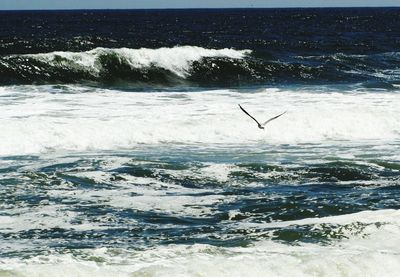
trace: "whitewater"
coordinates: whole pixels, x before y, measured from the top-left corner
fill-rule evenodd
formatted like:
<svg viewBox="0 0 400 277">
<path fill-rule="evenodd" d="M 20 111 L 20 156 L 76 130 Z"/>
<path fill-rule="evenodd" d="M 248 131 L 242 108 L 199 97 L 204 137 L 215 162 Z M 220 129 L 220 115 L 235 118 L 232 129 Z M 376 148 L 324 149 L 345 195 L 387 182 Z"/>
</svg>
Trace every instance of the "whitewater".
<svg viewBox="0 0 400 277">
<path fill-rule="evenodd" d="M 354 167 L 368 177 L 342 177 L 341 173 L 335 173 L 342 184 L 369 185 L 366 194 L 383 184 L 389 188 L 398 182 L 398 177 L 385 179 L 386 168 L 399 159 L 400 135 L 399 94 L 394 92 L 340 91 L 322 91 L 305 89 L 261 89 L 251 92 L 228 89 L 184 92 L 139 92 L 71 85 L 3 86 L 0 93 L 0 150 L 3 181 L 22 182 L 18 194 L 22 196 L 30 181 L 34 187 L 59 178 L 64 180 L 49 187 L 33 207 L 28 202 L 15 207 L 5 204 L 6 215 L 0 216 L 1 232 L 6 237 L 33 231 L 39 242 L 25 239 L 13 241 L 3 238 L 2 250 L 11 254 L 0 262 L 0 276 L 86 276 L 95 273 L 99 276 L 154 276 L 187 275 L 241 276 L 245 273 L 250 276 L 285 276 L 293 274 L 300 276 L 377 276 L 393 276 L 399 269 L 399 211 L 389 209 L 289 221 L 273 220 L 269 224 L 250 220 L 236 221 L 247 214 L 237 209 L 230 210 L 221 223 L 224 229 L 246 234 L 248 238 L 259 238 L 243 247 L 221 247 L 199 242 L 189 245 L 154 245 L 147 250 L 105 245 L 99 248 L 53 251 L 41 241 L 40 234 L 49 230 L 64 230 L 68 233 L 88 233 L 87 237 L 121 228 L 139 228 L 141 220 L 137 219 L 124 224 L 109 213 L 98 222 L 87 219 L 83 211 L 67 208 L 84 202 L 95 209 L 97 200 L 117 211 L 134 209 L 142 212 L 168 214 L 175 218 L 189 217 L 204 220 L 216 212 L 210 207 L 236 202 L 246 195 L 221 196 L 230 186 L 243 187 L 243 179 L 233 179 L 238 172 L 244 176 L 255 174 L 245 186 L 256 194 L 264 182 L 290 180 L 295 186 L 305 182 L 316 183 L 315 177 L 307 177 L 305 168 L 295 169 L 300 165 L 328 163 L 333 159 L 344 160 L 355 164 L 339 166 L 343 170 Z M 134 164 L 145 169 L 147 162 L 173 156 L 199 160 L 200 166 L 186 164 L 184 171 L 172 169 L 170 180 L 158 179 L 163 173 L 156 167 L 149 173 L 137 173 L 121 170 L 118 178 L 109 172 Z M 292 245 L 274 240 L 278 229 L 289 230 L 294 227 L 318 234 L 332 241 L 325 245 L 301 241 Z M 239 103 L 262 119 L 287 110 L 286 114 L 262 131 L 238 109 Z M 295 162 L 282 171 L 278 168 L 254 173 L 252 166 L 243 171 L 241 163 L 256 162 L 275 164 Z M 180 181 L 188 178 L 200 182 L 214 182 L 215 186 L 200 188 L 188 187 Z M 106 168 L 93 170 L 89 165 L 93 159 L 99 159 Z M 182 228 L 173 222 L 159 225 L 161 229 Z M 93 184 L 94 189 L 75 187 L 75 182 Z M 365 166 L 376 171 L 371 179 L 364 171 Z M 96 188 L 98 184 L 106 184 L 113 180 L 111 188 Z M 27 253 L 22 259 L 14 256 L 15 251 Z M 227 239 L 232 236 L 215 233 L 216 237 Z M 283 197 L 268 193 L 267 199 Z M 380 158 L 390 165 L 373 161 Z M 41 250 L 36 254 L 31 250 L 36 248 Z M 309 201 L 318 205 L 312 196 Z M 318 208 L 310 204 L 311 211 Z M 383 177 L 380 185 L 375 182 Z M 117 223 L 109 225 L 106 220 Z"/>
<path fill-rule="evenodd" d="M 249 276 L 285 276 L 289 275 L 304 276 L 395 276 L 399 269 L 400 260 L 397 246 L 400 242 L 400 235 L 399 212 L 391 210 L 367 212 L 336 217 L 321 218 L 315 221 L 311 220 L 294 221 L 287 224 L 311 225 L 315 229 L 322 228 L 323 224 L 334 224 L 336 229 L 340 229 L 345 238 L 330 245 L 315 245 L 302 243 L 294 245 L 289 245 L 271 241 L 257 242 L 245 248 L 240 247 L 224 248 L 207 245 L 197 244 L 190 246 L 161 246 L 145 251 L 128 251 L 123 249 L 105 248 L 84 251 L 72 250 L 63 255 L 55 254 L 39 256 L 27 259 L 23 261 L 13 258 L 3 260 L 0 264 L 0 275 L 5 276 L 87 276 L 94 273 L 98 276 L 141 276 L 145 275 L 156 276 L 210 276 L 241 276 L 245 274 Z M 366 227 L 361 231 L 358 226 L 363 223 L 367 223 Z"/>
<path fill-rule="evenodd" d="M 336 143 L 360 143 L 367 141 L 382 143 L 398 142 L 400 131 L 400 116 L 397 111 L 400 104 L 400 96 L 396 93 L 381 92 L 374 94 L 363 92 L 327 92 L 293 91 L 282 89 L 261 89 L 253 93 L 240 92 L 229 90 L 217 90 L 185 93 L 179 92 L 134 92 L 74 86 L 19 86 L 15 87 L 2 87 L 0 93 L 0 122 L 2 129 L 0 136 L 0 155 L 34 154 L 58 151 L 76 151 L 124 149 L 140 145 L 187 144 L 211 145 L 216 144 L 236 144 L 240 145 L 259 144 Z M 258 131 L 254 123 L 240 112 L 237 104 L 241 104 L 262 120 L 287 110 L 287 114 L 275 122 L 271 123 L 265 131 Z"/>
</svg>

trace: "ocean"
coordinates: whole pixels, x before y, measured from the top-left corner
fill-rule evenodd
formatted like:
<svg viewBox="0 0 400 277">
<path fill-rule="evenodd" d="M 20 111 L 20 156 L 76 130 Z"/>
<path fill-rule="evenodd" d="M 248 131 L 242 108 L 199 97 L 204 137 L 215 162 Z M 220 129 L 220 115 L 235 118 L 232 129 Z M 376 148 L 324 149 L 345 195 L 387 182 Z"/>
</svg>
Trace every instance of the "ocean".
<svg viewBox="0 0 400 277">
<path fill-rule="evenodd" d="M 400 266 L 400 8 L 349 8 L 345 9 L 243 9 L 163 10 L 0 11 L 0 276 L 398 276 Z M 261 122 L 287 111 L 261 131 L 254 121 L 239 109 L 239 103 Z"/>
</svg>

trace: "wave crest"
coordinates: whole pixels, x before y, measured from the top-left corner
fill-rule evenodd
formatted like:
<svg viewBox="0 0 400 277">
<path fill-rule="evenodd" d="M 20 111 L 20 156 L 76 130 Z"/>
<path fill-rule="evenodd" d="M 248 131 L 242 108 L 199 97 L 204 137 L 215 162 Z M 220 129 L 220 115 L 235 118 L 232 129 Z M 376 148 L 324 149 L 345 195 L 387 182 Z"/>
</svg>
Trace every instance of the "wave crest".
<svg viewBox="0 0 400 277">
<path fill-rule="evenodd" d="M 0 81 L 3 84 L 28 83 L 73 83 L 85 81 L 91 82 L 114 83 L 120 81 L 171 84 L 182 82 L 191 75 L 192 64 L 206 58 L 225 59 L 233 63 L 251 53 L 251 50 L 218 49 L 208 49 L 192 46 L 184 46 L 180 47 L 152 49 L 143 48 L 139 49 L 119 48 L 121 49 L 98 48 L 85 52 L 55 52 L 40 54 L 8 56 L 0 59 L 0 70 L 1 74 Z"/>
<path fill-rule="evenodd" d="M 250 50 L 220 49 L 209 49 L 193 46 L 178 46 L 180 47 L 151 49 L 145 48 L 137 49 L 121 48 L 117 49 L 103 48 L 98 48 L 85 52 L 55 52 L 40 54 L 16 55 L 0 57 L 0 85 L 25 84 L 87 84 L 99 86 L 142 87 L 169 87 L 178 86 L 229 87 L 234 86 L 238 87 L 259 85 L 312 84 L 360 84 L 364 89 L 395 90 L 398 86 L 398 79 L 400 72 L 397 68 L 399 57 L 399 53 L 385 53 L 370 55 L 346 55 L 338 52 L 331 55 L 273 57 L 255 53 Z"/>
</svg>

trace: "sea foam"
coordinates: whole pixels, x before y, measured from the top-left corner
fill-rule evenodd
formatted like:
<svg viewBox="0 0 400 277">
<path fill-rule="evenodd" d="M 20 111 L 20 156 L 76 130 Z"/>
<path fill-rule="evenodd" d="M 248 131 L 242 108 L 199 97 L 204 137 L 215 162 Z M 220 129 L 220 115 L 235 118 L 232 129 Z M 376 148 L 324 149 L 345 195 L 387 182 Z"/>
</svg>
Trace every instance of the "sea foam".
<svg viewBox="0 0 400 277">
<path fill-rule="evenodd" d="M 11 155 L 30 154 L 60 151 L 112 150 L 133 148 L 139 145 L 194 145 L 232 144 L 243 145 L 272 144 L 325 143 L 337 142 L 346 143 L 365 143 L 366 141 L 395 142 L 400 139 L 400 116 L 397 109 L 400 104 L 400 95 L 395 93 L 318 93 L 271 90 L 267 90 L 256 93 L 242 93 L 226 90 L 187 93 L 171 92 L 137 93 L 74 87 L 69 88 L 70 93 L 58 93 L 48 86 L 22 87 L 3 87 L 0 92 L 2 108 L 0 112 L 0 155 Z M 254 122 L 237 107 L 239 103 L 261 121 L 287 110 L 287 114 L 270 123 L 265 130 L 259 130 Z"/>
</svg>

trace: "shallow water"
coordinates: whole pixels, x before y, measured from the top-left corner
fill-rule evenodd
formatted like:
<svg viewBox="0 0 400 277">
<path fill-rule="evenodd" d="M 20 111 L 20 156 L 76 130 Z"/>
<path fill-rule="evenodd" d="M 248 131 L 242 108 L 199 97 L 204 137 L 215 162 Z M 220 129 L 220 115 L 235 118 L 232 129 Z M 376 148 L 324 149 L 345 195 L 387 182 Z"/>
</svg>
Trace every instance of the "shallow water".
<svg viewBox="0 0 400 277">
<path fill-rule="evenodd" d="M 390 275 L 398 270 L 399 206 L 400 159 L 399 152 L 399 116 L 396 108 L 400 102 L 399 94 L 391 92 L 324 92 L 269 89 L 252 93 L 227 90 L 192 92 L 132 92 L 72 86 L 15 86 L 2 88 L 0 97 L 3 104 L 0 117 L 2 127 L 0 168 L 1 176 L 1 274 L 58 275 L 86 275 L 95 270 L 100 275 L 176 275 L 240 274 L 262 275 L 266 272 L 281 276 L 295 272 L 304 275 L 378 274 L 378 265 L 386 264 L 382 273 Z M 288 113 L 272 123 L 263 132 L 238 109 L 237 102 L 265 118 L 287 109 Z"/>
</svg>

